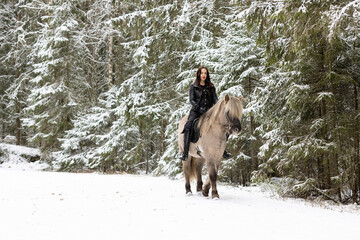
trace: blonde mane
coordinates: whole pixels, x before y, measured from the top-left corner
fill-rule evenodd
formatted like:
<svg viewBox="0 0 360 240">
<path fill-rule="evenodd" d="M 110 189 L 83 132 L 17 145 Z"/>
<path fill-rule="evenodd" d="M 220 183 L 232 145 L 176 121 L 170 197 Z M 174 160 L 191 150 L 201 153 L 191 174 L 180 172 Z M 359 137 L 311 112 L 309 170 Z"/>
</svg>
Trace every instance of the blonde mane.
<svg viewBox="0 0 360 240">
<path fill-rule="evenodd" d="M 211 108 L 203 115 L 200 118 L 199 122 L 200 134 L 203 135 L 207 133 L 212 125 L 215 123 L 218 118 L 218 116 L 222 110 L 227 111 L 229 111 L 230 116 L 228 117 L 232 118 L 236 118 L 234 117 L 241 119 L 242 115 L 243 108 L 242 103 L 243 98 L 242 97 L 236 98 L 238 97 L 234 97 L 227 95 L 228 96 L 229 96 L 229 99 L 226 103 L 225 97 L 220 100 Z M 225 105 L 225 109 L 223 109 L 224 107 L 223 106 Z"/>
</svg>

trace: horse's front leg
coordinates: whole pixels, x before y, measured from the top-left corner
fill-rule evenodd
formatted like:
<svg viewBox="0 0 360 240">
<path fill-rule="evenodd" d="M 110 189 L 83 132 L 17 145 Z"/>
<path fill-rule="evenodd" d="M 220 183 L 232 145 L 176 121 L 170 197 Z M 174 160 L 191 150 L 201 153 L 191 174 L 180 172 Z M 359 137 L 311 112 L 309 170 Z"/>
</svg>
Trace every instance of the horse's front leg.
<svg viewBox="0 0 360 240">
<path fill-rule="evenodd" d="M 183 171 L 185 179 L 185 184 L 186 194 L 192 193 L 190 183 L 191 164 L 191 157 L 186 160 L 188 161 L 182 161 L 183 167 Z"/>
<path fill-rule="evenodd" d="M 219 198 L 219 193 L 218 195 L 216 180 L 217 182 L 217 176 L 218 168 L 216 163 L 211 162 L 211 163 L 208 164 L 208 169 L 209 177 L 211 185 L 212 191 L 212 198 Z"/>
</svg>

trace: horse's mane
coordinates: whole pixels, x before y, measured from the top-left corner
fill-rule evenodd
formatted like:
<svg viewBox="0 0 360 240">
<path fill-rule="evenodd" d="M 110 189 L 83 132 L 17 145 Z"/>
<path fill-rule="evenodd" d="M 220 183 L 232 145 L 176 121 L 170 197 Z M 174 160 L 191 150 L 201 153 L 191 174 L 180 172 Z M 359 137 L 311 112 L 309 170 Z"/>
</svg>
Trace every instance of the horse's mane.
<svg viewBox="0 0 360 240">
<path fill-rule="evenodd" d="M 200 117 L 199 122 L 200 134 L 203 135 L 207 133 L 212 125 L 216 122 L 217 117 L 221 111 L 222 110 L 222 106 L 225 105 L 225 98 L 222 98 L 204 114 Z M 242 110 L 243 110 L 241 102 L 242 98 L 239 98 L 241 99 L 235 97 L 229 96 L 229 100 L 226 106 L 226 110 L 229 110 L 231 115 L 230 117 L 234 117 L 241 118 L 242 114 Z M 240 107 L 236 104 L 236 100 L 240 102 Z"/>
</svg>

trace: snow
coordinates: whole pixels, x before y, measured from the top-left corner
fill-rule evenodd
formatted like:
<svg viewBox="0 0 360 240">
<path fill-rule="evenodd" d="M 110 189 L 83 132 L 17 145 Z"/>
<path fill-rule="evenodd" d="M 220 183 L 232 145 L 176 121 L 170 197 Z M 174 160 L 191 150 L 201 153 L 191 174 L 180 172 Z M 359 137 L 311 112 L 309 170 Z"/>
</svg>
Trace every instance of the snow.
<svg viewBox="0 0 360 240">
<path fill-rule="evenodd" d="M 330 39 L 334 37 L 335 29 L 338 25 L 341 19 L 345 14 L 345 12 L 351 8 L 352 7 L 356 8 L 360 8 L 360 0 L 356 0 L 349 3 L 339 11 L 334 12 L 336 13 L 330 13 L 332 14 L 331 18 L 334 19 L 331 23 L 330 29 L 328 37 Z"/>
<path fill-rule="evenodd" d="M 155 177 L 144 175 L 116 175 L 84 174 L 30 171 L 11 171 L 0 167 L 0 227 L 0 239 L 14 240 L 19 239 L 120 239 L 240 239 L 348 239 L 359 239 L 360 230 L 358 226 L 360 215 L 354 210 L 345 211 L 340 206 L 329 209 L 297 200 L 283 200 L 269 197 L 260 192 L 258 188 L 243 188 L 219 185 L 220 200 L 214 200 L 195 194 L 186 197 L 183 180 L 171 180 L 166 177 Z"/>
<path fill-rule="evenodd" d="M 21 146 L 14 145 L 12 144 L 0 143 L 0 152 L 4 155 L 0 154 L 0 169 L 17 170 L 29 171 L 27 170 L 37 171 L 46 169 L 50 168 L 48 164 L 40 161 L 30 162 L 25 157 L 30 157 L 40 156 L 41 154 L 39 149 L 32 148 Z"/>
<path fill-rule="evenodd" d="M 20 155 L 36 156 L 40 154 L 39 150 L 10 144 L 0 143 L 0 148 L 7 158 L 2 157 L 0 167 L 0 239 L 12 240 L 33 239 L 39 240 L 74 239 L 149 239 L 236 239 L 324 239 L 328 240 L 335 239 L 359 239 L 360 231 L 358 224 L 360 217 L 359 205 L 342 206 L 332 205 L 326 202 L 318 203 L 295 199 L 284 199 L 277 197 L 268 189 L 264 192 L 258 187 L 235 187 L 219 183 L 218 188 L 220 199 L 214 200 L 195 193 L 191 196 L 185 195 L 184 179 L 172 180 L 166 177 L 155 177 L 147 175 L 133 175 L 125 174 L 111 175 L 80 173 L 40 172 L 48 166 L 40 161 L 29 163 Z"/>
<path fill-rule="evenodd" d="M 33 156 L 36 155 L 40 155 L 40 151 L 39 149 L 22 146 L 14 145 L 12 144 L 0 143 L 0 148 L 8 151 L 15 154 L 25 154 Z"/>
</svg>

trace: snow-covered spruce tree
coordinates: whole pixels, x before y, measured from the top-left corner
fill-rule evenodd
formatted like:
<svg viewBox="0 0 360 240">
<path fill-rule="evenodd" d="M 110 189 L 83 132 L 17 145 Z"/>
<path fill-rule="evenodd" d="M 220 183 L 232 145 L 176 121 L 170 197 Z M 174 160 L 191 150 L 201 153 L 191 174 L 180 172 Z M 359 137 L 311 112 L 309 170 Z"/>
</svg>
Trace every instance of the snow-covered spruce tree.
<svg viewBox="0 0 360 240">
<path fill-rule="evenodd" d="M 109 61 L 109 35 L 112 30 L 111 26 L 109 23 L 112 11 L 115 7 L 115 4 L 110 0 L 105 1 L 101 0 L 94 0 L 92 1 L 84 1 L 80 4 L 76 5 L 77 10 L 83 13 L 78 15 L 78 20 L 80 21 L 80 25 L 76 32 L 76 40 L 79 41 L 81 47 L 79 50 L 81 55 L 82 65 L 81 64 L 83 79 L 83 85 L 78 85 L 82 88 L 77 88 L 77 94 L 84 96 L 83 100 L 84 107 L 80 110 L 75 112 L 81 114 L 82 111 L 86 111 L 97 103 L 99 96 L 111 88 L 111 84 L 116 80 L 112 79 L 110 84 L 109 67 L 111 61 Z M 117 77 L 113 73 L 112 78 Z"/>
<path fill-rule="evenodd" d="M 310 129 L 310 125 L 311 119 L 315 116 L 314 99 L 310 94 L 312 87 L 305 77 L 305 72 L 301 68 L 305 62 L 299 60 L 303 53 L 313 49 L 307 45 L 300 45 L 304 43 L 309 44 L 309 36 L 298 36 L 297 42 L 290 37 L 291 33 L 298 33 L 304 25 L 300 22 L 309 19 L 304 17 L 301 3 L 290 2 L 286 5 L 280 4 L 274 5 L 272 9 L 273 13 L 268 16 L 267 19 L 262 19 L 260 22 L 267 33 L 264 37 L 269 43 L 267 47 L 268 51 L 269 61 L 276 69 L 263 78 L 263 87 L 258 89 L 259 102 L 264 103 L 260 107 L 262 115 L 263 124 L 261 128 L 264 132 L 264 137 L 268 141 L 261 147 L 262 152 L 260 155 L 265 162 L 261 166 L 260 170 L 255 176 L 260 177 L 257 174 L 266 172 L 268 176 L 278 176 L 289 177 L 294 180 L 292 184 L 297 183 L 311 184 L 315 181 L 308 181 L 312 173 L 308 172 L 304 173 L 305 170 L 313 169 L 312 163 L 317 161 L 314 152 L 318 149 L 325 149 L 329 147 L 325 141 L 313 134 L 314 131 Z M 308 58 L 307 62 L 314 66 L 318 61 L 315 59 Z M 313 24 L 318 19 L 319 15 L 310 19 Z M 293 24 L 284 25 L 285 20 Z M 281 64 L 274 64 L 277 60 Z M 269 21 L 270 17 L 274 21 Z M 293 46 L 297 44 L 297 49 Z M 297 51 L 302 47 L 302 51 Z M 267 22 L 268 25 L 263 24 Z"/>
<path fill-rule="evenodd" d="M 35 35 L 39 27 L 34 23 L 39 19 L 34 12 L 27 9 L 24 1 L 8 1 L 8 3 L 1 3 L 0 12 L 1 21 L 0 25 L 2 40 L 0 41 L 1 57 L 1 93 L 2 105 L 0 110 L 3 114 L 3 122 L 2 124 L 3 132 L 2 136 L 4 137 L 5 133 L 16 136 L 16 144 L 25 144 L 24 132 L 21 124 L 22 110 L 25 105 L 27 90 L 29 86 L 28 82 L 30 73 L 32 69 L 31 63 L 28 56 L 35 39 Z"/>
<path fill-rule="evenodd" d="M 330 91 L 333 95 L 333 99 L 329 102 L 332 115 L 330 128 L 334 128 L 329 137 L 338 143 L 339 149 L 332 158 L 337 159 L 339 171 L 339 175 L 330 179 L 332 188 L 337 185 L 339 198 L 344 202 L 360 202 L 360 152 L 359 147 L 360 141 L 359 116 L 359 103 L 360 69 L 358 64 L 360 56 L 360 40 L 359 36 L 360 8 L 360 1 L 347 1 L 347 2 L 332 8 L 326 13 L 334 17 L 330 23 L 328 33 L 329 49 L 326 59 L 328 59 L 329 68 L 327 76 Z"/>
<path fill-rule="evenodd" d="M 5 95 L 7 90 L 11 84 L 11 78 L 13 70 L 12 68 L 11 61 L 9 61 L 9 51 L 10 53 L 12 43 L 14 40 L 13 30 L 15 29 L 16 18 L 14 13 L 15 9 L 14 3 L 11 0 L 6 2 L 1 2 L 0 5 L 0 63 L 1 61 L 0 70 L 0 121 L 1 139 L 3 140 L 7 134 L 13 134 L 14 125 L 12 123 L 7 107 L 9 100 Z"/>
<path fill-rule="evenodd" d="M 281 176 L 292 180 L 287 189 L 287 194 L 299 196 L 319 195 L 338 201 L 344 201 L 342 191 L 346 190 L 343 185 L 343 165 L 349 160 L 341 159 L 345 156 L 341 149 L 342 144 L 340 140 L 349 126 L 339 120 L 347 113 L 344 103 L 349 97 L 342 90 L 344 86 L 351 86 L 353 77 L 345 67 L 337 64 L 341 62 L 338 56 L 348 51 L 345 42 L 341 40 L 344 33 L 342 29 L 333 27 L 342 15 L 352 11 L 356 8 L 356 2 L 308 2 L 288 1 L 290 2 L 273 4 L 269 9 L 269 3 L 263 3 L 257 10 L 262 13 L 270 9 L 269 15 L 259 14 L 264 17 L 259 22 L 266 35 L 261 35 L 267 43 L 269 63 L 278 68 L 263 79 L 264 87 L 258 89 L 259 102 L 266 103 L 260 107 L 264 123 L 261 129 L 265 131 L 263 136 L 269 139 L 261 149 L 264 162 L 255 176 L 260 177 L 264 172 L 268 176 Z M 288 82 L 277 89 L 272 88 L 274 80 Z M 274 112 L 269 100 L 275 100 L 278 111 Z M 284 73 L 282 79 L 276 78 L 280 72 Z M 340 17 L 333 19 L 334 13 L 338 13 Z M 277 60 L 281 64 L 274 64 Z M 276 96 L 275 91 L 281 93 Z"/>
<path fill-rule="evenodd" d="M 122 94 L 127 95 L 128 109 L 128 120 L 139 130 L 140 138 L 137 142 L 133 152 L 133 156 L 130 156 L 136 164 L 141 164 L 141 169 L 150 172 L 155 168 L 165 147 L 164 138 L 165 127 L 167 126 L 167 116 L 170 111 L 168 100 L 174 95 L 172 87 L 173 78 L 175 69 L 171 57 L 172 53 L 168 51 L 171 46 L 169 31 L 169 27 L 176 12 L 176 5 L 171 1 L 155 2 L 157 1 L 149 1 L 143 6 L 139 5 L 138 9 L 124 16 L 123 20 L 127 22 L 134 18 L 134 22 L 140 25 L 133 34 L 131 34 L 132 28 L 127 29 L 131 35 L 131 41 L 124 42 L 123 46 L 130 51 L 134 61 L 130 62 L 133 73 L 126 80 L 121 87 Z"/>
<path fill-rule="evenodd" d="M 114 17 L 113 22 L 115 29 L 123 38 L 120 45 L 129 58 L 125 62 L 124 67 L 127 71 L 119 85 L 119 95 L 125 104 L 117 109 L 125 115 L 127 124 L 126 128 L 137 129 L 138 135 L 134 135 L 130 132 L 131 136 L 127 135 L 126 138 L 130 140 L 129 146 L 124 146 L 120 150 L 127 153 L 122 160 L 128 167 L 134 171 L 144 171 L 148 173 L 152 171 L 157 165 L 158 160 L 164 151 L 165 147 L 164 139 L 165 129 L 168 123 L 167 116 L 170 111 L 170 105 L 169 101 L 175 93 L 172 87 L 175 80 L 176 67 L 172 61 L 172 53 L 170 52 L 172 45 L 171 36 L 169 32 L 169 27 L 176 13 L 177 4 L 172 1 L 165 1 L 161 2 L 153 1 L 148 1 L 144 4 L 139 4 L 135 6 L 126 2 L 121 15 Z M 116 123 L 116 130 L 119 135 L 126 130 L 123 126 Z"/>
<path fill-rule="evenodd" d="M 172 86 L 175 67 L 170 58 L 171 53 L 165 51 L 172 46 L 168 43 L 170 35 L 167 27 L 172 21 L 176 6 L 170 0 L 169 3 L 148 2 L 142 6 L 126 0 L 118 4 L 113 5 L 114 9 L 113 14 L 109 22 L 112 34 L 106 33 L 109 40 L 107 49 L 114 51 L 114 56 L 108 58 L 108 77 L 112 71 L 114 81 L 113 86 L 109 91 L 101 95 L 98 106 L 78 117 L 74 122 L 74 129 L 68 132 L 63 144 L 64 149 L 61 153 L 64 167 L 77 165 L 104 171 L 126 171 L 131 172 L 144 171 L 149 172 L 156 167 L 156 163 L 165 148 L 163 137 L 167 123 L 166 116 L 170 111 L 168 99 L 172 99 L 173 91 Z M 88 125 L 87 119 L 94 119 L 100 126 Z M 89 136 L 83 134 L 86 131 Z"/>
<path fill-rule="evenodd" d="M 86 52 L 88 60 L 85 70 L 87 77 L 88 85 L 87 85 L 89 101 L 90 105 L 77 111 L 72 122 L 72 128 L 66 132 L 65 136 L 59 139 L 61 143 L 61 151 L 57 152 L 54 164 L 56 168 L 65 171 L 72 171 L 82 169 L 97 169 L 105 171 L 112 168 L 117 159 L 116 157 L 112 157 L 111 149 L 99 151 L 99 148 L 109 139 L 111 123 L 114 119 L 114 113 L 112 112 L 117 105 L 116 88 L 113 87 L 115 74 L 112 72 L 114 63 L 109 53 L 109 48 L 113 48 L 114 40 L 110 37 L 113 33 L 111 22 L 112 15 L 115 10 L 115 5 L 113 1 L 99 1 L 90 2 L 81 9 L 84 11 L 84 26 L 80 29 L 82 38 L 87 47 L 88 51 Z"/>
<path fill-rule="evenodd" d="M 86 90 L 88 85 L 85 77 L 84 64 L 86 64 L 87 49 L 82 39 L 82 35 L 79 35 L 79 30 L 83 24 L 81 21 L 83 12 L 80 9 L 77 4 L 81 5 L 82 1 L 74 1 L 61 0 L 57 1 L 50 1 L 49 3 L 35 2 L 29 7 L 36 8 L 42 15 L 42 22 L 37 23 L 42 25 L 42 29 L 37 39 L 31 54 L 34 69 L 32 78 L 30 82 L 33 86 L 27 100 L 28 104 L 26 109 L 27 117 L 23 119 L 24 125 L 31 129 L 29 139 L 32 143 L 40 145 L 43 150 L 51 150 L 60 148 L 58 138 L 63 136 L 65 130 L 71 128 L 71 119 L 75 112 L 81 108 L 81 103 L 85 100 L 87 95 L 81 94 Z"/>
<path fill-rule="evenodd" d="M 264 48 L 256 45 L 256 38 L 258 31 L 255 25 L 251 29 L 245 20 L 247 7 L 242 5 L 232 6 L 231 11 L 227 12 L 225 16 L 223 26 L 224 32 L 223 36 L 218 39 L 217 48 L 214 53 L 214 57 L 221 60 L 216 66 L 214 70 L 219 77 L 218 90 L 222 96 L 228 93 L 234 96 L 244 96 L 250 105 L 255 101 L 254 92 L 255 88 L 259 85 L 259 80 L 263 74 L 264 66 L 264 61 L 262 61 L 262 56 L 264 52 Z M 227 149 L 234 155 L 231 159 L 223 161 L 221 169 L 221 176 L 224 180 L 244 184 L 249 184 L 252 171 L 257 169 L 258 164 L 257 157 L 257 153 L 260 143 L 258 134 L 254 131 L 257 125 L 255 119 L 257 114 L 252 107 L 244 110 L 243 129 L 242 134 L 238 137 L 234 138 L 230 138 Z"/>
<path fill-rule="evenodd" d="M 116 87 L 113 87 L 101 95 L 98 100 L 98 106 L 83 112 L 73 120 L 74 127 L 67 132 L 66 136 L 62 141 L 62 151 L 58 152 L 56 164 L 60 170 L 72 171 L 81 169 L 85 170 L 87 169 L 103 171 L 120 171 L 133 172 L 136 167 L 126 161 L 133 153 L 134 144 L 139 138 L 138 129 L 132 127 L 128 122 L 126 118 L 126 103 L 123 98 L 118 96 L 118 91 Z"/>
<path fill-rule="evenodd" d="M 183 69 L 180 75 L 184 80 L 180 83 L 187 92 L 190 83 L 192 83 L 194 78 L 194 72 L 196 72 L 197 67 L 201 65 L 207 67 L 212 74 L 212 79 L 214 82 L 218 82 L 217 72 L 215 71 L 220 61 L 219 56 L 215 57 L 214 53 L 218 46 L 217 47 L 218 38 L 223 35 L 224 25 L 226 24 L 224 20 L 224 14 L 221 10 L 227 9 L 228 5 L 228 1 L 210 0 L 212 1 L 185 1 L 182 6 L 182 13 L 178 19 L 179 29 L 183 35 L 184 44 L 182 58 L 180 64 L 181 69 Z"/>
</svg>

